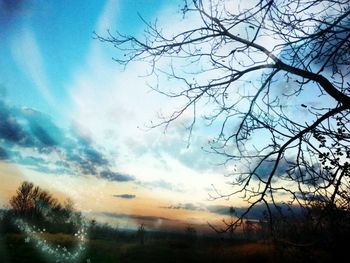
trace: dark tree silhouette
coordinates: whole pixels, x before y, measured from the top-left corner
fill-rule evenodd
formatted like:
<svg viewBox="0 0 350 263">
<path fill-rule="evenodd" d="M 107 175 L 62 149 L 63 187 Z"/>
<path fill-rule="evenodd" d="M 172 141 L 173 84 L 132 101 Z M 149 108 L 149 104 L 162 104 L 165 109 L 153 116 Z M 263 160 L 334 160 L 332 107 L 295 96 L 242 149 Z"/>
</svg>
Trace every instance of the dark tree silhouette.
<svg viewBox="0 0 350 263">
<path fill-rule="evenodd" d="M 114 60 L 124 65 L 134 61 L 149 61 L 152 74 L 162 74 L 173 79 L 177 86 L 170 88 L 155 84 L 154 89 L 185 104 L 168 116 L 163 116 L 158 125 L 168 125 L 185 113 L 193 117 L 188 123 L 189 134 L 200 117 L 216 131 L 214 140 L 210 142 L 210 150 L 226 157 L 228 165 L 232 164 L 232 192 L 224 194 L 218 191 L 215 198 L 239 195 L 249 202 L 250 206 L 237 221 L 230 223 L 221 231 L 227 231 L 242 220 L 256 204 L 264 203 L 270 216 L 276 211 L 281 211 L 278 205 L 282 202 L 309 207 L 313 202 L 322 200 L 330 207 L 349 209 L 349 179 L 350 137 L 349 127 L 350 89 L 350 8 L 348 0 L 273 0 L 245 1 L 193 0 L 184 2 L 182 13 L 184 18 L 194 22 L 176 32 L 170 32 L 154 23 L 146 23 L 144 35 L 139 37 L 110 33 L 106 36 L 96 36 L 99 40 L 113 44 L 119 50 Z"/>
<path fill-rule="evenodd" d="M 15 195 L 10 199 L 10 203 L 13 213 L 18 216 L 23 216 L 29 218 L 49 217 L 55 212 L 61 210 L 61 206 L 57 200 L 50 194 L 39 187 L 32 185 L 34 184 L 26 181 L 21 184 L 17 190 Z"/>
<path fill-rule="evenodd" d="M 145 236 L 146 232 L 145 227 L 143 223 L 142 222 L 139 226 L 136 234 L 139 241 L 141 245 L 144 245 L 145 240 Z"/>
<path fill-rule="evenodd" d="M 193 226 L 189 225 L 185 227 L 185 233 L 187 241 L 192 242 L 194 242 L 196 238 L 197 234 L 197 231 Z"/>
<path fill-rule="evenodd" d="M 85 220 L 81 212 L 75 209 L 73 201 L 68 198 L 62 204 L 49 192 L 30 182 L 24 181 L 18 188 L 15 195 L 10 198 L 10 209 L 4 211 L 4 217 L 0 223 L 4 225 L 4 231 L 13 232 L 18 231 L 19 222 L 26 222 L 37 227 L 42 227 L 53 233 L 66 233 L 71 234 L 76 232 L 78 228 L 84 227 Z"/>
</svg>

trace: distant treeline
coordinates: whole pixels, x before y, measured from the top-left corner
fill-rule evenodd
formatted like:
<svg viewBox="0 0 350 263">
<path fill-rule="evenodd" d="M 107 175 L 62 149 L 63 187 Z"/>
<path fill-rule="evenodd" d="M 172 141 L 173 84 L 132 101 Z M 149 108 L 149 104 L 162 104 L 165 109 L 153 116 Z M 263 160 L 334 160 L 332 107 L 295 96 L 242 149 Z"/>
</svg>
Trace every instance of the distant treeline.
<svg viewBox="0 0 350 263">
<path fill-rule="evenodd" d="M 94 220 L 87 220 L 79 211 L 75 210 L 73 202 L 68 199 L 61 203 L 50 193 L 29 182 L 23 182 L 9 201 L 10 205 L 9 209 L 0 211 L 0 233 L 21 233 L 20 229 L 15 223 L 17 219 L 22 219 L 38 228 L 45 228 L 48 233 L 62 233 L 72 235 L 84 224 L 88 227 L 88 239 L 120 240 L 124 242 L 138 242 L 142 244 L 148 239 L 179 238 L 193 242 L 200 238 L 194 227 L 189 226 L 182 232 L 161 232 L 146 230 L 142 223 L 136 231 L 122 230 L 107 224 L 101 224 Z M 236 228 L 230 230 L 223 234 L 217 236 L 217 238 L 231 241 L 243 239 L 253 241 L 263 240 L 289 246 L 302 247 L 316 247 L 334 251 L 341 251 L 350 241 L 350 213 L 349 209 L 340 208 L 321 200 L 317 200 L 302 212 L 286 214 L 276 212 L 268 217 L 263 217 L 259 220 L 244 219 L 239 233 Z M 236 215 L 232 212 L 232 219 Z"/>
<path fill-rule="evenodd" d="M 147 230 L 142 223 L 137 230 L 121 230 L 116 226 L 112 226 L 106 223 L 102 224 L 93 219 L 88 219 L 83 216 L 81 212 L 74 209 L 74 204 L 72 200 L 67 199 L 62 203 L 57 200 L 51 193 L 30 182 L 25 181 L 19 186 L 14 195 L 9 200 L 10 207 L 7 209 L 0 210 L 0 234 L 13 233 L 22 233 L 17 223 L 19 219 L 38 229 L 45 229 L 45 232 L 52 233 L 60 233 L 74 235 L 79 228 L 83 225 L 88 229 L 88 239 L 120 240 L 124 242 L 137 242 L 143 244 L 147 237 L 154 238 L 175 237 L 185 238 L 192 241 L 196 234 L 196 230 L 192 227 L 187 227 L 183 233 L 169 233 L 153 231 L 146 234 Z"/>
</svg>

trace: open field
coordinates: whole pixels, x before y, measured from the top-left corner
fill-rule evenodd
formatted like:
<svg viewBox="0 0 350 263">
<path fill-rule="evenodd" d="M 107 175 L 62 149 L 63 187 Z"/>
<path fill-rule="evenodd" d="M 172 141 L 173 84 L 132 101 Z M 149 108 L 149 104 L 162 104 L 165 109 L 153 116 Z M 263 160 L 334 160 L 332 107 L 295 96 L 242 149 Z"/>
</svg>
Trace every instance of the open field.
<svg viewBox="0 0 350 263">
<path fill-rule="evenodd" d="M 284 248 L 283 253 L 273 247 L 271 244 L 258 242 L 235 242 L 223 241 L 219 239 L 208 239 L 186 240 L 174 238 L 165 238 L 163 239 L 147 239 L 144 245 L 134 241 L 121 241 L 97 239 L 87 241 L 85 250 L 82 255 L 78 260 L 60 262 L 121 262 L 125 263 L 140 262 L 202 262 L 276 262 L 302 262 L 306 259 L 310 262 L 327 262 L 331 260 L 328 256 L 319 252 L 305 251 L 297 251 L 290 248 Z M 14 234 L 9 234 L 0 238 L 0 256 L 1 262 L 7 263 L 18 262 L 55 262 L 55 260 L 51 260 L 36 249 L 31 242 L 26 242 L 24 235 Z M 71 249 L 75 242 L 75 237 L 63 234 L 45 234 L 45 238 L 49 243 L 64 246 Z"/>
</svg>

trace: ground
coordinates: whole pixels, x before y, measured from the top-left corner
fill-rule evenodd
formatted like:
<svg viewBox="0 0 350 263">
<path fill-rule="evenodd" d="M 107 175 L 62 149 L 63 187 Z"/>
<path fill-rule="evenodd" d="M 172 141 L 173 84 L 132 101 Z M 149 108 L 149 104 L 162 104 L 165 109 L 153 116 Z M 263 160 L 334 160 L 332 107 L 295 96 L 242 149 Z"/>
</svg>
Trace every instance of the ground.
<svg viewBox="0 0 350 263">
<path fill-rule="evenodd" d="M 323 255 L 319 253 L 314 253 L 298 251 L 296 251 L 291 248 L 284 248 L 283 253 L 267 242 L 258 242 L 238 241 L 232 242 L 227 240 L 194 238 L 189 239 L 176 237 L 164 238 L 147 238 L 144 245 L 134 240 L 115 240 L 99 239 L 87 240 L 86 245 L 86 250 L 79 260 L 71 261 L 60 261 L 63 262 L 85 262 L 92 263 L 115 262 L 132 263 L 141 262 L 145 263 L 170 262 L 198 262 L 202 263 L 217 262 L 281 262 L 285 263 L 290 262 L 302 262 L 306 258 L 311 262 L 328 262 L 327 255 Z M 43 262 L 55 262 L 55 260 L 47 260 L 41 253 L 36 250 L 31 242 L 26 241 L 25 236 L 18 234 L 9 234 L 0 237 L 0 262 L 8 263 L 35 262 L 39 263 Z M 45 238 L 52 243 L 71 248 L 76 241 L 74 236 L 62 234 L 45 234 Z"/>
</svg>

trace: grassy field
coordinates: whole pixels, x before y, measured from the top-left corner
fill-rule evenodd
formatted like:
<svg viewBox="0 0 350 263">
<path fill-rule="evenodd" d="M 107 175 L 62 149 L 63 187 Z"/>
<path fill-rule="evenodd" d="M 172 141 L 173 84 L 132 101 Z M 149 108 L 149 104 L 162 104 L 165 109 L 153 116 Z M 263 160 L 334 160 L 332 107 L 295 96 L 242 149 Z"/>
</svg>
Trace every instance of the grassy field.
<svg viewBox="0 0 350 263">
<path fill-rule="evenodd" d="M 63 262 L 90 262 L 88 263 L 117 262 L 127 263 L 138 262 L 152 263 L 161 262 L 199 262 L 203 263 L 210 262 L 257 262 L 261 263 L 266 262 L 302 262 L 306 259 L 310 262 L 328 262 L 327 257 L 321 254 L 313 253 L 308 256 L 290 249 L 285 249 L 281 255 L 271 244 L 254 242 L 236 242 L 234 243 L 218 239 L 212 240 L 206 239 L 188 240 L 176 239 L 172 238 L 168 239 L 149 239 L 142 245 L 134 241 L 125 242 L 110 240 L 95 239 L 86 241 L 86 248 L 81 256 L 78 260 L 60 261 Z M 55 258 L 46 256 L 39 252 L 31 242 L 26 241 L 24 235 L 13 234 L 0 237 L 0 262 L 8 263 L 35 262 L 55 262 Z M 71 250 L 76 242 L 75 237 L 69 235 L 59 234 L 45 234 L 45 238 L 52 244 L 59 244 Z"/>
</svg>

